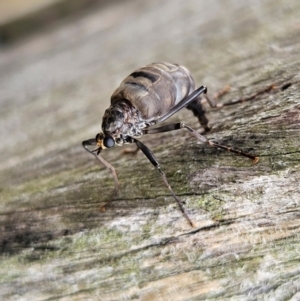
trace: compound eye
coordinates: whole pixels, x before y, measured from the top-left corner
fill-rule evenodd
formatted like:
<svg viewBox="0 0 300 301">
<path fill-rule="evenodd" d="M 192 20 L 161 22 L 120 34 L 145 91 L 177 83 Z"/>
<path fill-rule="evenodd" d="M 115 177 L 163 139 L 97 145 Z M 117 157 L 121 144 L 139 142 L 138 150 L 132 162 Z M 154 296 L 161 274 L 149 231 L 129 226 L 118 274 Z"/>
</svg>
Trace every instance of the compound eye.
<svg viewBox="0 0 300 301">
<path fill-rule="evenodd" d="M 114 139 L 110 136 L 106 135 L 104 138 L 103 143 L 106 148 L 110 148 L 114 146 L 115 144 L 115 143 Z"/>
</svg>

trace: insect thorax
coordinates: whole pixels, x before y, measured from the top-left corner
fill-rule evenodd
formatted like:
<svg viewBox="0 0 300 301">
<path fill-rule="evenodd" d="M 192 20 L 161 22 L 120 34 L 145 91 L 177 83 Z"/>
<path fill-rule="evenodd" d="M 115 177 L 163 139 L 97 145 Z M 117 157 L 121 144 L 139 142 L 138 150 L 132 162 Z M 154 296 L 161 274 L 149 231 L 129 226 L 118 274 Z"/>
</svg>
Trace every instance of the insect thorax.
<svg viewBox="0 0 300 301">
<path fill-rule="evenodd" d="M 125 143 L 129 143 L 126 138 L 129 136 L 134 137 L 138 137 L 143 135 L 143 129 L 149 125 L 141 118 L 140 112 L 127 101 L 123 100 L 115 103 L 110 106 L 105 112 L 102 123 L 102 129 L 105 134 L 112 136 L 115 140 L 116 144 L 121 145 Z"/>
</svg>

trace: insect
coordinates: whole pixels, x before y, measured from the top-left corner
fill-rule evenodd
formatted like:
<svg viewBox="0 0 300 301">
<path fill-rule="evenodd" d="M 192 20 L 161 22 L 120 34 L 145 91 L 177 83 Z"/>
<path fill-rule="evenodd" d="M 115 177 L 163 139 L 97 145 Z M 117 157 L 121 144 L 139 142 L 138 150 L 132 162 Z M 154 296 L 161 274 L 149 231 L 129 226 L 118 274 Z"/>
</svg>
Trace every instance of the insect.
<svg viewBox="0 0 300 301">
<path fill-rule="evenodd" d="M 200 95 L 202 94 L 211 107 L 216 107 L 215 103 L 207 97 L 207 88 L 202 86 L 195 90 L 195 82 L 189 71 L 184 67 L 176 64 L 166 63 L 154 63 L 143 67 L 135 71 L 126 77 L 111 97 L 111 105 L 105 112 L 102 122 L 102 132 L 98 133 L 95 138 L 88 139 L 82 142 L 83 147 L 90 153 L 94 155 L 104 166 L 110 170 L 115 182 L 115 187 L 109 202 L 115 197 L 118 191 L 119 183 L 114 167 L 103 159 L 100 155 L 102 150 L 119 145 L 135 143 L 137 147 L 137 150 L 141 150 L 151 163 L 159 172 L 163 181 L 176 201 L 182 213 L 190 224 L 191 226 L 195 226 L 185 211 L 182 202 L 176 195 L 171 187 L 165 174 L 156 158 L 149 148 L 136 138 L 148 134 L 153 134 L 182 129 L 188 130 L 197 140 L 210 146 L 218 148 L 250 158 L 255 164 L 259 157 L 212 142 L 202 135 L 187 125 L 181 122 L 173 123 L 167 125 L 157 126 L 160 123 L 166 120 L 181 109 L 185 107 L 193 112 L 206 132 L 209 131 L 208 122 L 206 117 L 204 108 L 202 107 Z M 89 147 L 94 145 L 98 148 L 90 151 Z"/>
</svg>

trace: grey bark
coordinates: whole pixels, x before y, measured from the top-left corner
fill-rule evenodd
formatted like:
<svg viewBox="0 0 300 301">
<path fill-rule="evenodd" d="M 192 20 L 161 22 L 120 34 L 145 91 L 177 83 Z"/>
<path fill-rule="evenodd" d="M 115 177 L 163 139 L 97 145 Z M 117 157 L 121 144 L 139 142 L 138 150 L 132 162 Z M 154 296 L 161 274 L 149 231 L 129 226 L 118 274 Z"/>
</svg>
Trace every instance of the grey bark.
<svg viewBox="0 0 300 301">
<path fill-rule="evenodd" d="M 300 247 L 299 140 L 300 118 L 299 85 L 300 50 L 299 29 L 300 1 L 252 1 L 248 3 L 228 1 L 150 1 L 144 2 L 135 0 L 118 3 L 89 13 L 3 49 L 0 54 L 1 125 L 0 166 L 1 194 L 1 234 L 0 297 L 6 300 L 275 300 L 300 300 Z M 197 227 L 191 228 L 181 214 L 157 172 L 140 152 L 135 157 L 123 155 L 119 147 L 102 154 L 117 169 L 121 192 L 104 213 L 98 210 L 113 190 L 113 181 L 109 173 L 81 148 L 81 141 L 94 136 L 100 129 L 103 112 L 108 107 L 110 94 L 130 72 L 141 66 L 156 61 L 177 62 L 189 68 L 199 84 L 207 85 L 211 95 L 215 95 L 229 85 L 231 90 L 217 99 L 218 104 L 245 98 L 243 103 L 214 110 L 206 107 L 212 130 L 207 136 L 211 140 L 258 155 L 261 161 L 254 165 L 247 159 L 197 143 L 187 132 L 179 131 L 145 137 L 141 139 L 156 155 L 174 190 L 185 202 L 185 208 Z M 186 109 L 172 117 L 198 129 L 197 120 Z"/>
</svg>

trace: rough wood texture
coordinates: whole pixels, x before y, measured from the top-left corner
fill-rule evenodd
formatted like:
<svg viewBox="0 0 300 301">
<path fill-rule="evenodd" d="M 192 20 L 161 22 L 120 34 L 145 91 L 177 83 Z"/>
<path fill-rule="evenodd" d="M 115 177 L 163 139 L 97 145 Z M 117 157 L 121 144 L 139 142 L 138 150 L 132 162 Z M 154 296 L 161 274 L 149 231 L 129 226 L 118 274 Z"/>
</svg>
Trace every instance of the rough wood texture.
<svg viewBox="0 0 300 301">
<path fill-rule="evenodd" d="M 251 5 L 238 1 L 151 1 L 125 1 L 84 15 L 75 22 L 65 23 L 12 47 L 3 49 L 0 55 L 1 127 L 1 195 L 1 235 L 0 296 L 5 300 L 292 300 L 300 300 L 300 220 L 300 152 L 299 148 L 300 112 L 300 44 L 300 1 L 251 1 Z M 229 85 L 231 90 L 219 98 L 218 103 L 253 98 L 243 103 L 216 110 L 208 109 L 208 117 L 213 130 L 207 135 L 211 140 L 260 155 L 260 162 L 254 166 L 249 160 L 199 144 L 185 131 L 144 137 L 142 141 L 156 154 L 177 194 L 186 202 L 185 208 L 197 226 L 193 230 L 182 216 L 157 173 L 140 153 L 135 157 L 122 155 L 120 147 L 104 153 L 105 158 L 116 167 L 121 185 L 119 195 L 105 213 L 99 212 L 100 203 L 106 201 L 113 187 L 113 181 L 108 171 L 98 165 L 81 147 L 81 141 L 94 136 L 100 129 L 102 115 L 109 103 L 110 95 L 124 77 L 140 66 L 155 61 L 177 62 L 188 67 L 196 77 L 197 83 L 207 85 L 212 95 Z M 198 127 L 196 119 L 185 109 L 171 120 L 181 120 L 194 127 Z"/>
</svg>

